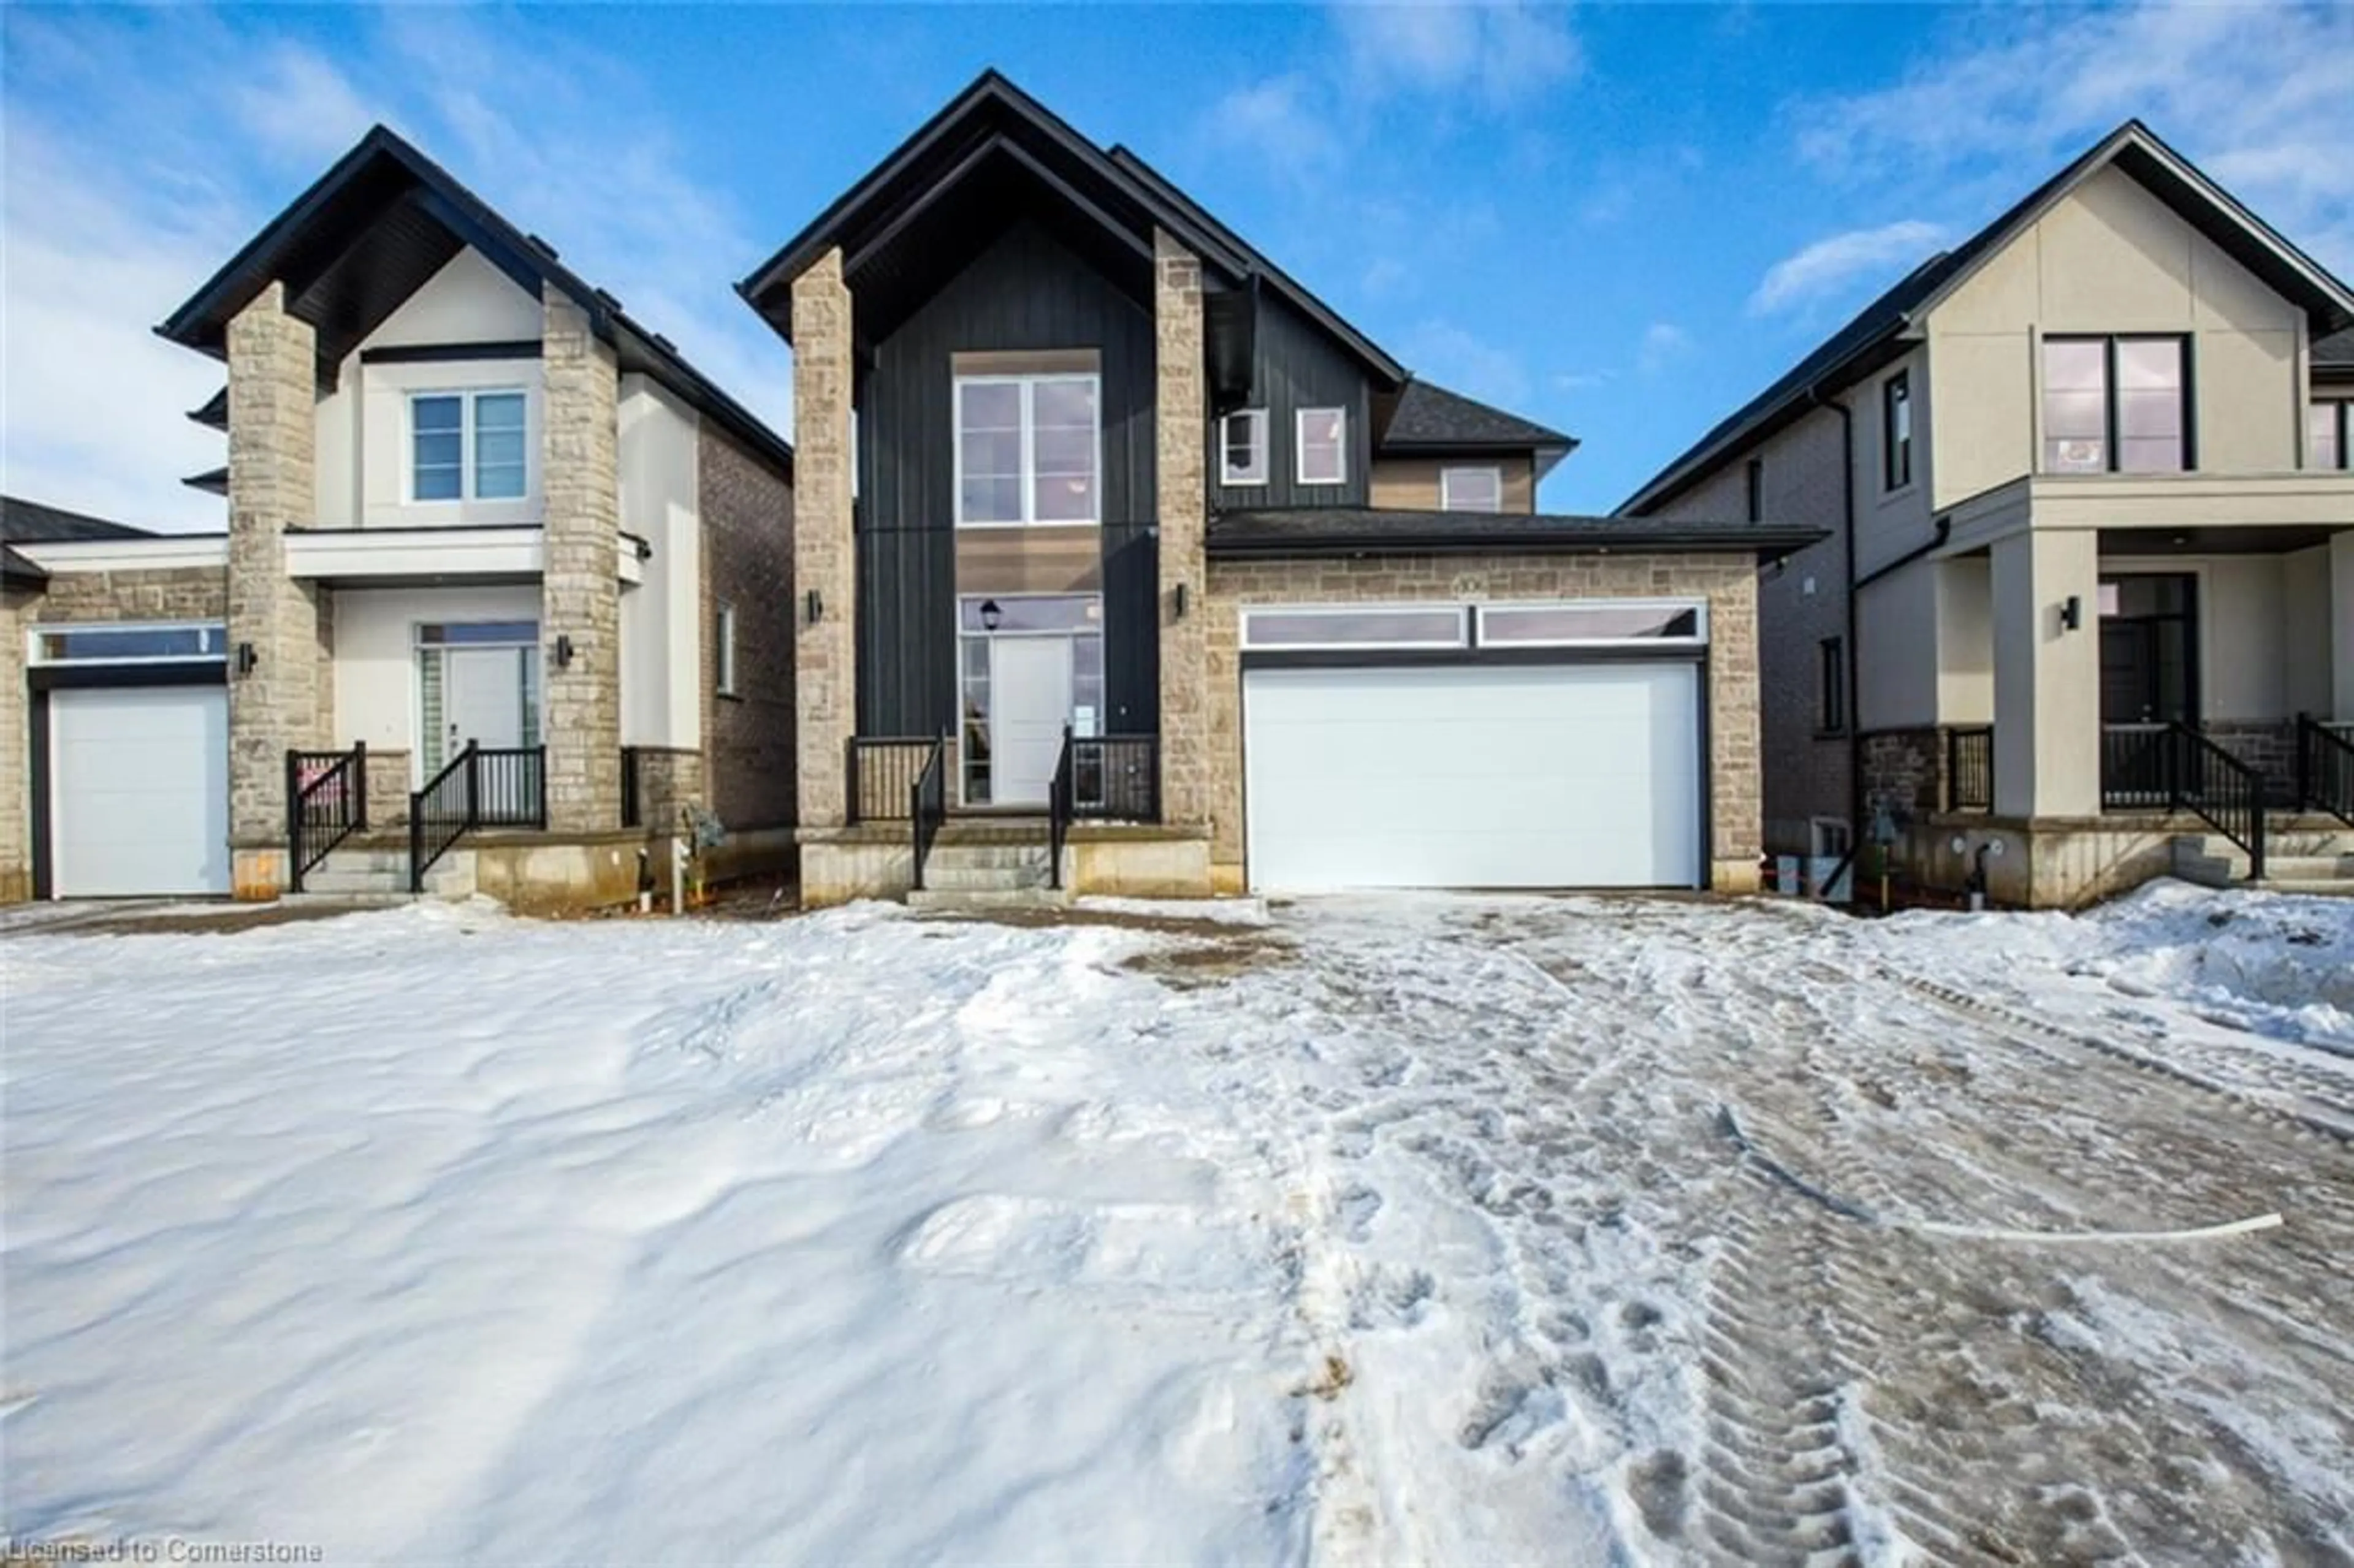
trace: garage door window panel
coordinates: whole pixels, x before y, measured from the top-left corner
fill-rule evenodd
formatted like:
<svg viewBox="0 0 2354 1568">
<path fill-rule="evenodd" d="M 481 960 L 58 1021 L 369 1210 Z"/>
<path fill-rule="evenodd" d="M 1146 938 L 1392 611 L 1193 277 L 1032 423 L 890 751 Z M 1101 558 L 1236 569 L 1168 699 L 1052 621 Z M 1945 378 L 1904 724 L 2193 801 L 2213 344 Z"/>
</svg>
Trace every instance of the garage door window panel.
<svg viewBox="0 0 2354 1568">
<path fill-rule="evenodd" d="M 1362 649 L 1392 650 L 1461 648 L 1467 644 L 1467 615 L 1462 606 L 1375 607 L 1300 607 L 1246 611 L 1242 643 L 1246 650 L 1296 652 Z"/>
<path fill-rule="evenodd" d="M 1610 602 L 1480 607 L 1479 641 L 1484 647 L 1602 647 L 1677 645 L 1699 646 L 1706 641 L 1706 607 L 1696 603 Z"/>
</svg>

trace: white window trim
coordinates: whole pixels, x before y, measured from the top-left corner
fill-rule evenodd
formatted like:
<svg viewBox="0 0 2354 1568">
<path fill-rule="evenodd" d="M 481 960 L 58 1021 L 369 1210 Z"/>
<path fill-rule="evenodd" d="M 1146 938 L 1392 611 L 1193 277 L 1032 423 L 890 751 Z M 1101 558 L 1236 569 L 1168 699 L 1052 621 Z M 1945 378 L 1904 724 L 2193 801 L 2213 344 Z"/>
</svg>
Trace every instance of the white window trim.
<svg viewBox="0 0 2354 1568">
<path fill-rule="evenodd" d="M 1299 408 L 1295 413 L 1295 482 L 1301 486 L 1344 486 L 1348 482 L 1349 460 L 1349 429 L 1348 411 L 1344 407 Z M 1331 477 L 1311 476 L 1307 471 L 1308 443 L 1305 433 L 1305 423 L 1311 415 L 1331 415 L 1337 420 L 1336 441 L 1337 472 Z"/>
<path fill-rule="evenodd" d="M 738 696 L 736 644 L 737 612 L 732 603 L 721 602 L 716 609 L 715 636 L 715 693 L 721 696 Z"/>
<path fill-rule="evenodd" d="M 1243 611 L 1240 645 L 1246 651 L 1274 652 L 1365 650 L 1441 651 L 1469 647 L 1469 607 L 1459 604 L 1405 601 L 1365 601 L 1351 604 L 1269 604 L 1249 607 Z M 1341 618 L 1378 614 L 1426 614 L 1436 620 L 1441 613 L 1451 617 L 1455 623 L 1454 640 L 1381 641 L 1339 638 L 1312 641 L 1255 642 L 1252 637 L 1252 623 L 1261 616 Z"/>
<path fill-rule="evenodd" d="M 1501 514 L 1504 509 L 1504 484 L 1502 469 L 1497 465 L 1447 465 L 1440 469 L 1440 507 L 1441 511 Z M 1449 496 L 1449 482 L 1458 475 L 1485 474 L 1493 481 L 1495 500 L 1492 506 L 1457 505 Z"/>
<path fill-rule="evenodd" d="M 405 388 L 402 393 L 404 446 L 400 455 L 401 499 L 404 505 L 430 507 L 478 504 L 501 505 L 526 503 L 537 494 L 538 478 L 531 389 L 522 385 L 503 385 L 466 386 Z M 520 495 L 483 497 L 477 493 L 475 401 L 482 397 L 514 396 L 522 399 L 524 409 L 524 486 Z M 455 397 L 461 404 L 460 494 L 455 497 L 424 499 L 414 493 L 417 472 L 415 404 L 421 398 Z"/>
<path fill-rule="evenodd" d="M 951 391 L 952 501 L 956 528 L 1101 527 L 1104 493 L 1103 411 L 1100 373 L 1089 371 L 1056 371 L 1023 374 L 977 374 L 954 376 Z M 1095 412 L 1094 486 L 1097 517 L 1087 519 L 1040 519 L 1036 517 L 1034 388 L 1042 382 L 1087 382 L 1092 389 Z M 961 408 L 963 389 L 968 386 L 1011 385 L 1022 388 L 1020 492 L 1023 516 L 1016 520 L 968 520 L 963 514 L 963 485 Z"/>
<path fill-rule="evenodd" d="M 1271 418 L 1267 408 L 1239 409 L 1226 415 L 1219 423 L 1218 433 L 1222 484 L 1227 487 L 1262 487 L 1271 482 Z M 1236 418 L 1253 422 L 1256 431 L 1253 440 L 1254 462 L 1248 470 L 1235 470 L 1228 460 L 1232 450 L 1227 429 Z"/>
<path fill-rule="evenodd" d="M 1602 598 L 1494 603 L 1478 605 L 1479 646 L 1515 649 L 1556 647 L 1574 648 L 1648 648 L 1676 649 L 1707 645 L 1710 632 L 1709 607 L 1704 599 Z M 1651 609 L 1695 612 L 1695 631 L 1691 636 L 1630 638 L 1542 638 L 1491 634 L 1487 621 L 1494 612 L 1575 609 Z"/>
<path fill-rule="evenodd" d="M 26 652 L 28 663 L 35 666 L 77 668 L 155 664 L 180 664 L 224 660 L 228 654 L 225 623 L 217 620 L 183 621 L 140 621 L 65 622 L 37 623 L 27 628 Z M 42 640 L 48 636 L 101 632 L 168 632 L 193 630 L 210 635 L 220 643 L 215 651 L 176 654 L 52 658 L 42 652 Z"/>
</svg>

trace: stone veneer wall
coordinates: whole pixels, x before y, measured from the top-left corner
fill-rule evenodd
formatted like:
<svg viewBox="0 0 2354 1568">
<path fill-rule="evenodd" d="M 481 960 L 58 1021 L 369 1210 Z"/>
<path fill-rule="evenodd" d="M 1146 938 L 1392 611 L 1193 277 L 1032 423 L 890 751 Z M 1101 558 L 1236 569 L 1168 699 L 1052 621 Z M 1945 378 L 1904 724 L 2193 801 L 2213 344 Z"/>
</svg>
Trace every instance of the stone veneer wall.
<svg viewBox="0 0 2354 1568">
<path fill-rule="evenodd" d="M 691 804 L 707 804 L 705 759 L 702 752 L 666 747 L 638 747 L 640 827 L 650 834 L 665 835 L 678 828 L 681 809 Z"/>
<path fill-rule="evenodd" d="M 332 744 L 333 687 L 327 590 L 289 578 L 285 567 L 284 532 L 311 519 L 315 510 L 315 341 L 312 327 L 286 313 L 283 285 L 273 281 L 231 321 L 228 328 L 229 521 L 226 618 L 229 645 L 251 643 L 257 658 L 251 672 L 231 674 L 229 688 L 229 779 L 233 887 L 239 897 L 273 897 L 288 882 L 284 850 L 284 753 L 293 747 L 324 748 Z"/>
<path fill-rule="evenodd" d="M 2296 724 L 2294 719 L 2210 721 L 2200 726 L 2210 739 L 2246 765 L 2264 774 L 2272 798 L 2285 800 L 2294 792 L 2296 766 Z"/>
<path fill-rule="evenodd" d="M 1244 810 L 1238 628 L 1241 607 L 1258 603 L 1524 600 L 1671 596 L 1705 597 L 1710 613 L 1709 690 L 1712 886 L 1723 892 L 1755 891 L 1761 846 L 1761 797 L 1755 566 L 1746 553 L 1654 556 L 1518 555 L 1213 562 L 1210 567 L 1205 682 L 1210 751 L 1213 874 L 1221 891 L 1237 891 L 1244 884 Z"/>
<path fill-rule="evenodd" d="M 557 832 L 597 832 L 618 828 L 620 806 L 620 614 L 619 604 L 618 371 L 612 349 L 597 339 L 587 313 L 551 284 L 545 297 L 542 366 L 545 393 L 542 478 L 545 514 L 542 735 L 546 746 L 548 826 Z M 568 667 L 557 660 L 557 639 L 569 636 L 573 652 Z"/>
<path fill-rule="evenodd" d="M 1211 818 L 1214 792 L 1211 710 L 1204 686 L 1207 671 L 1205 625 L 1206 403 L 1200 260 L 1164 232 L 1156 230 L 1156 437 L 1158 520 L 1159 709 L 1163 821 L 1195 826 Z M 1174 610 L 1181 590 L 1190 608 L 1181 618 Z"/>
<path fill-rule="evenodd" d="M 838 827 L 846 821 L 845 776 L 848 743 L 855 725 L 855 575 L 852 485 L 853 301 L 843 276 L 841 252 L 834 249 L 814 263 L 792 283 L 796 451 L 791 541 L 793 594 L 786 609 L 794 624 L 792 688 L 797 712 L 793 741 L 799 823 L 803 829 Z M 822 598 L 822 613 L 813 623 L 801 609 L 803 599 L 813 589 Z"/>
<path fill-rule="evenodd" d="M 795 721 L 793 490 L 790 481 L 706 421 L 700 428 L 698 461 L 702 573 L 704 729 L 709 807 L 730 831 L 794 825 L 797 810 Z M 716 610 L 723 600 L 735 609 L 735 695 L 717 694 Z"/>
<path fill-rule="evenodd" d="M 28 701 L 25 675 L 25 626 L 38 596 L 12 588 L 0 591 L 0 904 L 21 902 L 31 895 L 31 848 Z"/>
</svg>

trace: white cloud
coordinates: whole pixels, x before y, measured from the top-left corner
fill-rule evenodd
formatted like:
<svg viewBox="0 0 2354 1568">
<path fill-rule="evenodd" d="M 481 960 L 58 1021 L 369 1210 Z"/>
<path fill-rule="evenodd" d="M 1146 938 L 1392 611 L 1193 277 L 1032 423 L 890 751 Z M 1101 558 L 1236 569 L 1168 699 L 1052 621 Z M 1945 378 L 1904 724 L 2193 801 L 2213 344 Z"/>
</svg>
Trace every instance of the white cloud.
<svg viewBox="0 0 2354 1568">
<path fill-rule="evenodd" d="M 1655 322 L 1645 329 L 1638 347 L 1637 361 L 1638 369 L 1647 376 L 1657 375 L 1691 352 L 1695 344 L 1690 334 L 1672 322 Z"/>
<path fill-rule="evenodd" d="M 1883 279 L 1910 270 L 1935 248 L 1944 232 L 1938 226 L 1919 220 L 1904 220 L 1872 228 L 1851 230 L 1813 243 L 1770 267 L 1748 302 L 1751 314 L 1773 313 L 1839 294 L 1861 281 Z"/>
<path fill-rule="evenodd" d="M 1575 77 L 1584 67 L 1582 48 L 1567 24 L 1565 11 L 1505 0 L 1484 3 L 1389 3 L 1385 0 L 1338 5 L 1332 12 L 1355 83 L 1373 96 L 1396 91 L 1450 97 L 1471 94 L 1491 106 L 1507 105 Z"/>
<path fill-rule="evenodd" d="M 1405 357 L 1434 382 L 1479 399 L 1511 408 L 1529 400 L 1532 379 L 1517 352 L 1488 342 L 1450 321 L 1433 319 L 1423 322 L 1409 334 L 1403 345 Z"/>
<path fill-rule="evenodd" d="M 1988 8 L 1963 12 L 1917 66 L 1887 90 L 1797 105 L 1797 144 L 1804 158 L 1834 176 L 1915 197 L 1930 190 L 1990 211 L 2015 198 L 2120 122 L 2138 116 L 2271 221 L 2342 274 L 2354 269 L 2354 7 L 2327 3 L 2200 6 L 2149 4 L 2096 11 Z"/>
<path fill-rule="evenodd" d="M 1344 153 L 1332 114 L 1317 84 L 1299 72 L 1290 72 L 1244 84 L 1223 96 L 1212 111 L 1209 122 L 1210 139 L 1224 147 L 1245 150 L 1263 165 L 1303 181 L 1328 171 Z"/>
<path fill-rule="evenodd" d="M 790 355 L 728 288 L 767 249 L 725 196 L 703 185 L 650 92 L 623 62 L 584 49 L 529 12 L 487 21 L 462 12 L 383 16 L 370 47 L 338 63 L 270 34 L 267 11 L 229 23 L 204 11 L 43 13 L 4 16 L 9 70 L 5 118 L 6 269 L 0 288 L 7 331 L 0 480 L 11 493 L 157 527 L 219 528 L 222 503 L 176 482 L 225 461 L 222 440 L 183 417 L 221 384 L 220 366 L 155 338 L 149 331 L 376 118 L 390 122 L 525 229 L 545 234 L 578 272 L 613 291 L 722 386 L 781 430 L 790 429 Z"/>
</svg>

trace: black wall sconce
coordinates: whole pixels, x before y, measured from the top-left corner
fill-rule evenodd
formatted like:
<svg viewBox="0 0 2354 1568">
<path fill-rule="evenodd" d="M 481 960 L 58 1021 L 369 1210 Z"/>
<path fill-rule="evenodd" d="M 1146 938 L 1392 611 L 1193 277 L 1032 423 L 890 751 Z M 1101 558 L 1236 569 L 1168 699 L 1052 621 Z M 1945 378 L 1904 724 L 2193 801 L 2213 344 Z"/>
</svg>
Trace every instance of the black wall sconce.
<svg viewBox="0 0 2354 1568">
<path fill-rule="evenodd" d="M 808 625 L 815 625 L 822 619 L 823 604 L 821 591 L 814 587 L 805 591 L 804 601 L 805 619 Z"/>
<path fill-rule="evenodd" d="M 1186 616 L 1188 605 L 1188 585 L 1181 580 L 1173 588 L 1172 599 L 1172 620 L 1182 621 Z"/>
<path fill-rule="evenodd" d="M 2060 620 L 2062 630 L 2072 631 L 2080 630 L 2082 622 L 2082 596 L 2071 595 L 2062 604 Z"/>
<path fill-rule="evenodd" d="M 978 610 L 984 631 L 993 632 L 999 628 L 1002 619 L 1002 608 L 996 600 L 992 599 L 984 600 Z"/>
<path fill-rule="evenodd" d="M 249 675 L 258 664 L 258 653 L 251 641 L 239 641 L 236 648 L 236 669 L 240 676 Z"/>
<path fill-rule="evenodd" d="M 559 669 L 567 669 L 573 661 L 575 650 L 573 642 L 567 634 L 559 634 L 555 646 L 556 662 Z"/>
</svg>

